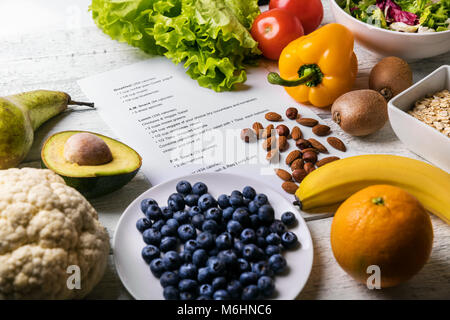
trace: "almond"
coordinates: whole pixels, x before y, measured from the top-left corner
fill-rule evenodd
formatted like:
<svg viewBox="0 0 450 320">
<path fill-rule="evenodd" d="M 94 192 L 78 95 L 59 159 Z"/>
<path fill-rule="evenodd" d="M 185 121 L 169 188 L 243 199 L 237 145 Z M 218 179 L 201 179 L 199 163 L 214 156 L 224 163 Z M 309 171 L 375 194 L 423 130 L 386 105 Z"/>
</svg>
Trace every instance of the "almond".
<svg viewBox="0 0 450 320">
<path fill-rule="evenodd" d="M 322 124 L 317 124 L 312 128 L 312 132 L 318 136 L 325 136 L 329 134 L 330 132 L 330 127 Z"/>
<path fill-rule="evenodd" d="M 308 140 L 312 146 L 312 147 L 316 149 L 320 152 L 324 153 L 328 153 L 328 151 L 326 147 L 321 143 L 317 140 L 313 138 L 308 139 Z"/>
<path fill-rule="evenodd" d="M 297 126 L 296 126 L 292 129 L 291 134 L 292 139 L 297 140 L 302 138 L 303 136 L 303 135 L 299 127 Z"/>
<path fill-rule="evenodd" d="M 328 143 L 334 148 L 340 151 L 344 152 L 346 151 L 346 147 L 344 143 L 338 138 L 334 137 L 328 137 L 327 140 Z"/>
<path fill-rule="evenodd" d="M 272 134 L 274 130 L 274 126 L 271 124 L 269 125 L 262 131 L 261 138 L 265 139 L 271 137 Z"/>
<path fill-rule="evenodd" d="M 296 108 L 292 107 L 286 110 L 286 115 L 288 119 L 295 120 L 297 118 L 298 114 L 298 110 Z"/>
<path fill-rule="evenodd" d="M 279 136 L 276 143 L 277 147 L 277 149 L 281 152 L 285 151 L 286 150 L 289 148 L 289 144 L 288 144 L 286 136 Z"/>
<path fill-rule="evenodd" d="M 308 152 L 303 153 L 302 158 L 304 162 L 308 162 L 315 163 L 317 162 L 317 153 L 312 151 L 308 151 Z"/>
<path fill-rule="evenodd" d="M 308 173 L 303 169 L 298 169 L 293 171 L 292 176 L 293 177 L 295 181 L 300 182 L 306 177 Z"/>
<path fill-rule="evenodd" d="M 280 177 L 282 180 L 286 181 L 290 181 L 292 180 L 292 176 L 291 175 L 288 171 L 281 169 L 275 169 L 275 172 L 279 178 Z"/>
<path fill-rule="evenodd" d="M 285 161 L 287 165 L 291 165 L 292 162 L 297 159 L 301 157 L 302 154 L 300 150 L 294 150 L 290 152 L 286 158 Z"/>
<path fill-rule="evenodd" d="M 242 140 L 246 142 L 247 143 L 256 141 L 256 134 L 253 129 L 248 128 L 246 128 L 242 130 L 240 135 Z"/>
<path fill-rule="evenodd" d="M 265 114 L 265 118 L 266 120 L 275 122 L 280 121 L 282 120 L 282 116 L 279 114 L 275 112 L 269 112 Z"/>
<path fill-rule="evenodd" d="M 331 157 L 327 157 L 320 160 L 316 162 L 317 167 L 320 167 L 326 164 L 340 159 L 339 157 L 333 156 L 329 156 Z"/>
<path fill-rule="evenodd" d="M 315 148 L 306 148 L 302 150 L 302 153 L 311 152 L 315 152 L 317 155 L 319 152 L 320 151 Z"/>
<path fill-rule="evenodd" d="M 258 139 L 261 135 L 264 128 L 263 126 L 260 122 L 256 122 L 254 123 L 253 123 L 252 127 L 255 132 L 257 136 Z"/>
<path fill-rule="evenodd" d="M 268 151 L 275 148 L 277 146 L 277 142 L 275 137 L 268 137 L 262 144 L 262 146 L 264 150 Z"/>
<path fill-rule="evenodd" d="M 319 122 L 315 119 L 311 118 L 299 118 L 295 121 L 300 124 L 304 126 L 313 127 L 317 125 L 318 123 Z"/>
<path fill-rule="evenodd" d="M 315 170 L 315 165 L 313 163 L 307 162 L 309 163 L 305 163 L 304 167 L 305 171 L 309 174 L 311 172 Z"/>
<path fill-rule="evenodd" d="M 267 153 L 266 158 L 268 161 L 274 163 L 278 163 L 279 161 L 279 153 L 277 149 L 272 149 Z"/>
<path fill-rule="evenodd" d="M 281 124 L 277 126 L 276 129 L 279 136 L 284 136 L 288 137 L 290 132 L 290 129 L 285 125 Z"/>
<path fill-rule="evenodd" d="M 310 147 L 311 145 L 309 141 L 304 139 L 298 139 L 297 141 L 296 139 L 296 144 L 297 148 L 301 149 L 302 150 Z"/>
<path fill-rule="evenodd" d="M 304 167 L 304 163 L 303 159 L 297 159 L 293 161 L 291 165 L 291 170 L 294 171 L 298 169 L 302 169 Z"/>
<path fill-rule="evenodd" d="M 283 183 L 282 182 L 282 186 L 283 190 L 290 194 L 295 194 L 296 190 L 298 189 L 298 185 L 295 183 L 291 181 L 287 181 Z"/>
</svg>

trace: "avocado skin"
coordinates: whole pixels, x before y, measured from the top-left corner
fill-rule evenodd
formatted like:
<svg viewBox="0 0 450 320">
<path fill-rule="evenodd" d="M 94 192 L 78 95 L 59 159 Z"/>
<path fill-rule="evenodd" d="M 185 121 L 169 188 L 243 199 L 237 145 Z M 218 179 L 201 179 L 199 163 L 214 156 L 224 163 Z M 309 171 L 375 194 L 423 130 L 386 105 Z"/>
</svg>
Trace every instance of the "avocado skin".
<svg viewBox="0 0 450 320">
<path fill-rule="evenodd" d="M 64 179 L 67 185 L 73 187 L 78 191 L 85 197 L 89 199 L 96 198 L 108 194 L 117 190 L 121 188 L 129 182 L 135 177 L 138 172 L 140 168 L 138 168 L 134 171 L 129 173 L 116 175 L 107 176 L 89 177 L 69 177 L 56 173 Z M 43 169 L 48 169 L 45 164 L 41 159 L 41 165 Z"/>
</svg>

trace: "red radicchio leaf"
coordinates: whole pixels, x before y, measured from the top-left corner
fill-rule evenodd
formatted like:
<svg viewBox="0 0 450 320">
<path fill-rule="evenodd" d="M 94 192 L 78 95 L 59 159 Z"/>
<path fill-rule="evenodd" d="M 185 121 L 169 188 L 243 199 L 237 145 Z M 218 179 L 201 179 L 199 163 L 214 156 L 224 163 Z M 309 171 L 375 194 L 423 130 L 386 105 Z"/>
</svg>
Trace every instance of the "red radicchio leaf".
<svg viewBox="0 0 450 320">
<path fill-rule="evenodd" d="M 385 14 L 386 21 L 391 23 L 394 22 L 402 22 L 409 25 L 415 25 L 417 22 L 417 15 L 410 12 L 400 10 L 402 8 L 392 0 L 377 0 L 376 4 Z"/>
</svg>

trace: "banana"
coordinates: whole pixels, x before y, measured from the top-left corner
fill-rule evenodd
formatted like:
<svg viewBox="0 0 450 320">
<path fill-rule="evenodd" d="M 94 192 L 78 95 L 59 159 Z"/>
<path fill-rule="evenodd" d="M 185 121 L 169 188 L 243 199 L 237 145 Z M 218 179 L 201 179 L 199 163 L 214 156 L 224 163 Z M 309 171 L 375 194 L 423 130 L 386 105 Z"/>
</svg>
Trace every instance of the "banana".
<svg viewBox="0 0 450 320">
<path fill-rule="evenodd" d="M 377 155 L 373 154 L 349 157 L 329 163 L 313 171 L 300 183 L 296 196 L 301 203 L 303 211 L 312 213 L 327 212 L 334 212 L 344 200 L 354 193 L 368 186 L 376 184 L 388 184 L 400 187 L 409 192 L 417 198 L 427 210 L 439 217 L 450 225 L 450 174 L 436 167 L 421 161 L 394 155 Z"/>
</svg>

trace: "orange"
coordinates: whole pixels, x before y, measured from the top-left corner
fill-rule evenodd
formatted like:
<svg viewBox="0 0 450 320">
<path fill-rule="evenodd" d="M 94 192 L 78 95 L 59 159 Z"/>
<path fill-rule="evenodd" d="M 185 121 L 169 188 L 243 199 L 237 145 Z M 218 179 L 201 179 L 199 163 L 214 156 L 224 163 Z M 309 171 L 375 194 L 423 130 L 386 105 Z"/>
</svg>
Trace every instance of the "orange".
<svg viewBox="0 0 450 320">
<path fill-rule="evenodd" d="M 374 185 L 361 190 L 348 198 L 338 209 L 332 221 L 330 240 L 333 253 L 340 266 L 351 276 L 359 282 L 365 283 L 372 273 L 366 269 L 372 265 L 378 266 L 380 270 L 382 288 L 394 286 L 411 278 L 424 266 L 430 256 L 433 240 L 433 231 L 430 217 L 418 200 L 412 195 L 400 188 L 388 185 Z"/>
</svg>

